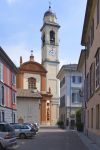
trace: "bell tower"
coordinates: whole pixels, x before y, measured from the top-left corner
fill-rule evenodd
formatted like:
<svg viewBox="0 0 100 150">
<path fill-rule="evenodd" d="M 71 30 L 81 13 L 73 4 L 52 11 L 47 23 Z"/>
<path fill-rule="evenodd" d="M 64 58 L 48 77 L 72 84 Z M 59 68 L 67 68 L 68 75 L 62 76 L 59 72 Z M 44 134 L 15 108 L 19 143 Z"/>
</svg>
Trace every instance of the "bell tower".
<svg viewBox="0 0 100 150">
<path fill-rule="evenodd" d="M 49 90 L 47 89 L 51 88 L 51 92 L 53 95 L 51 103 L 51 123 L 52 125 L 56 124 L 59 118 L 59 82 L 57 78 L 56 77 L 58 73 L 59 69 L 59 44 L 58 31 L 60 27 L 60 26 L 57 22 L 57 18 L 55 14 L 55 13 L 52 12 L 51 7 L 50 5 L 49 8 L 44 14 L 43 21 L 43 25 L 40 30 L 41 32 L 41 39 L 42 43 L 41 45 L 42 59 L 42 63 L 45 68 L 46 69 L 48 73 L 47 74 L 46 81 L 47 79 L 46 89 Z"/>
</svg>

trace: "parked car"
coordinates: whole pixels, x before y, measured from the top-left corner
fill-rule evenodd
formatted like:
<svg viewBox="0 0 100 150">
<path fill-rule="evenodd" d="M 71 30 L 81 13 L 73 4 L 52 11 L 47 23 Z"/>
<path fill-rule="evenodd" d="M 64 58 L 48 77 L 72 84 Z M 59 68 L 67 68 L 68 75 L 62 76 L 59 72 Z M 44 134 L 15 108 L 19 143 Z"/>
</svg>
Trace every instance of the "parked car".
<svg viewBox="0 0 100 150">
<path fill-rule="evenodd" d="M 39 130 L 39 126 L 38 123 L 32 123 L 33 126 L 36 132 L 40 131 Z"/>
<path fill-rule="evenodd" d="M 24 138 L 32 137 L 36 134 L 32 127 L 28 125 L 22 124 L 13 124 L 12 126 L 14 127 L 16 136 L 17 137 L 25 139 Z"/>
<path fill-rule="evenodd" d="M 10 124 L 3 122 L 4 123 L 0 123 L 0 150 L 2 150 L 6 148 L 9 148 L 17 144 L 15 133 L 14 129 L 12 128 Z"/>
<path fill-rule="evenodd" d="M 38 129 L 37 126 L 33 123 L 26 123 L 26 122 L 23 124 L 31 126 L 35 133 L 35 135 L 37 131 L 38 133 Z"/>
</svg>

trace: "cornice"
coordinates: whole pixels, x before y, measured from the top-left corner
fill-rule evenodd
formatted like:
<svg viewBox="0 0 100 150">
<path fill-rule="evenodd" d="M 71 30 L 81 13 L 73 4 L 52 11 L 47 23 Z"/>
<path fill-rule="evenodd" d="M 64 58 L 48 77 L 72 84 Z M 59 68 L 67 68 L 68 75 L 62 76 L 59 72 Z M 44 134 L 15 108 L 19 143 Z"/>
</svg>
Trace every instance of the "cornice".
<svg viewBox="0 0 100 150">
<path fill-rule="evenodd" d="M 56 23 L 44 23 L 40 30 L 41 32 L 45 26 L 51 26 L 55 27 L 60 28 L 60 25 Z"/>
<path fill-rule="evenodd" d="M 55 61 L 47 59 L 46 59 L 42 61 L 42 64 L 46 62 L 58 64 L 60 63 L 59 60 L 55 60 Z"/>
<path fill-rule="evenodd" d="M 91 16 L 93 13 L 93 11 L 95 7 L 96 1 L 94 0 L 87 0 L 86 10 L 84 20 L 83 29 L 82 33 L 81 44 L 82 46 L 86 46 L 86 39 L 85 41 L 86 37 L 86 36 L 89 24 Z"/>
<path fill-rule="evenodd" d="M 85 56 L 86 50 L 84 49 L 85 50 L 81 50 L 81 51 L 78 63 L 77 68 L 77 70 L 80 70 L 81 67 L 85 61 Z"/>
<path fill-rule="evenodd" d="M 16 74 L 18 71 L 18 70 L 14 63 L 12 61 L 2 48 L 0 46 L 0 58 L 4 61 L 2 62 L 7 62 L 5 63 L 11 67 L 9 68 L 13 68 L 12 69 Z"/>
</svg>

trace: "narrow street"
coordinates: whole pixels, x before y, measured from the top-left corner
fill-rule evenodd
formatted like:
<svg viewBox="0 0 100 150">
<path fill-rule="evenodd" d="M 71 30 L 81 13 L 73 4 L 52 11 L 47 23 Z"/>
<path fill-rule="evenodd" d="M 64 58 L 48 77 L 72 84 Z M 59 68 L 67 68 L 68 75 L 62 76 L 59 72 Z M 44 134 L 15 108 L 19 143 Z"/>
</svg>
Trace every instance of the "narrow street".
<svg viewBox="0 0 100 150">
<path fill-rule="evenodd" d="M 88 150 L 88 148 L 84 145 L 75 131 L 69 131 L 63 130 L 56 128 L 44 128 L 40 129 L 39 133 L 32 139 L 22 139 L 24 140 L 18 139 L 18 146 L 16 150 L 34 150 L 32 149 L 37 150 Z"/>
</svg>

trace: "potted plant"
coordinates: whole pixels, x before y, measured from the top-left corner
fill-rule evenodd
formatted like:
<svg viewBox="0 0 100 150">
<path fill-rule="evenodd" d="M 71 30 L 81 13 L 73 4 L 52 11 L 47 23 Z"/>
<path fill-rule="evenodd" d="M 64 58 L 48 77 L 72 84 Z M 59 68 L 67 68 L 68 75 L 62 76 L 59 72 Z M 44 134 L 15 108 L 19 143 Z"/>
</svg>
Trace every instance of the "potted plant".
<svg viewBox="0 0 100 150">
<path fill-rule="evenodd" d="M 64 122 L 62 121 L 58 121 L 57 123 L 58 127 L 63 128 L 64 128 Z"/>
</svg>

